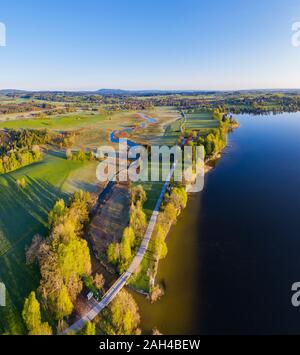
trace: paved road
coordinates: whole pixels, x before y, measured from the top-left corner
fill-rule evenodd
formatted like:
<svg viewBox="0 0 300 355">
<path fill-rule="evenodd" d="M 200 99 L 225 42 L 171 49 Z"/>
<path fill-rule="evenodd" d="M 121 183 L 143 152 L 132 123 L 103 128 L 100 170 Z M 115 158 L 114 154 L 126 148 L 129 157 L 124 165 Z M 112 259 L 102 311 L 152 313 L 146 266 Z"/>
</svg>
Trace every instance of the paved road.
<svg viewBox="0 0 300 355">
<path fill-rule="evenodd" d="M 86 322 L 91 321 L 116 297 L 119 292 L 126 284 L 129 279 L 132 275 L 137 269 L 141 263 L 146 252 L 148 248 L 149 244 L 157 219 L 162 202 L 166 193 L 172 176 L 173 176 L 176 166 L 176 164 L 173 164 L 167 179 L 161 191 L 161 193 L 155 207 L 142 242 L 138 252 L 126 272 L 119 277 L 119 278 L 108 291 L 104 296 L 102 300 L 90 310 L 87 314 L 72 325 L 68 329 L 63 332 L 63 335 L 73 332 L 77 333 L 83 328 Z"/>
</svg>

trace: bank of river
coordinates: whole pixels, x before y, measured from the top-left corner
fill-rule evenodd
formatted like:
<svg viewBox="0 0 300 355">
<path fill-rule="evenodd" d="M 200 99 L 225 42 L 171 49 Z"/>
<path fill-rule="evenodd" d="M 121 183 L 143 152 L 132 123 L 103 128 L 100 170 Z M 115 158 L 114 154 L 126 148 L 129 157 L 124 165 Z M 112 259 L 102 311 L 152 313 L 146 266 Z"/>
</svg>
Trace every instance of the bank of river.
<svg viewBox="0 0 300 355">
<path fill-rule="evenodd" d="M 166 286 L 166 296 L 156 304 L 151 305 L 142 297 L 136 296 L 141 309 L 143 330 L 149 332 L 155 325 L 165 334 L 215 334 L 234 333 L 249 334 L 300 333 L 300 310 L 291 306 L 291 286 L 293 282 L 300 281 L 300 211 L 300 193 L 299 189 L 300 173 L 300 113 L 275 116 L 240 116 L 241 128 L 233 132 L 229 137 L 230 143 L 218 164 L 206 177 L 205 189 L 202 193 L 191 196 L 186 209 L 168 237 L 169 255 L 160 264 L 158 278 Z"/>
</svg>

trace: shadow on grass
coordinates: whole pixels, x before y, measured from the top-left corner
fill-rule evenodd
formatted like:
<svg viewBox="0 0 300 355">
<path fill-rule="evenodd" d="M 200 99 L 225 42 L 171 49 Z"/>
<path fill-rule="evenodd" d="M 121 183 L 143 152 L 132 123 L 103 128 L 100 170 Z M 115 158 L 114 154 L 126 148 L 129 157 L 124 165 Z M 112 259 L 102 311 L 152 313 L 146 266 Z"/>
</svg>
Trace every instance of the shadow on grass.
<svg viewBox="0 0 300 355">
<path fill-rule="evenodd" d="M 29 294 L 29 292 L 37 287 L 39 282 L 39 272 L 37 266 L 27 266 L 25 258 L 25 247 L 30 245 L 33 236 L 38 233 L 45 235 L 47 234 L 47 226 L 48 212 L 52 209 L 55 202 L 58 198 L 62 198 L 67 199 L 68 195 L 62 192 L 57 188 L 46 181 L 41 179 L 36 179 L 26 176 L 27 186 L 23 189 L 19 189 L 16 184 L 16 180 L 11 175 L 5 175 L 0 177 L 0 279 L 6 286 L 9 297 L 16 308 L 21 311 L 25 297 Z M 0 309 L 0 329 L 7 329 L 7 320 L 5 314 L 6 310 Z"/>
<path fill-rule="evenodd" d="M 82 190 L 87 191 L 91 193 L 96 192 L 98 187 L 97 186 L 95 183 L 89 183 L 82 181 L 70 181 L 69 184 L 74 190 Z"/>
</svg>

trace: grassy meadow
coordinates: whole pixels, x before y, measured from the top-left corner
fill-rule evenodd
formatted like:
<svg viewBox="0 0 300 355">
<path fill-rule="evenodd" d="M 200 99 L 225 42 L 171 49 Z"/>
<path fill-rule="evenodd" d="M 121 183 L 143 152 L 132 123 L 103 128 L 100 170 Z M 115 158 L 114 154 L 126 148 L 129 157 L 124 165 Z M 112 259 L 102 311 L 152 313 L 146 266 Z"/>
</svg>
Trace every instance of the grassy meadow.
<svg viewBox="0 0 300 355">
<path fill-rule="evenodd" d="M 81 128 L 100 123 L 106 118 L 103 115 L 86 113 L 81 114 L 77 113 L 76 114 L 72 113 L 74 114 L 70 114 L 45 118 L 31 118 L 21 119 L 2 121 L 0 123 L 0 128 L 19 129 L 19 128 L 38 129 L 68 130 L 72 130 L 77 128 Z"/>
<path fill-rule="evenodd" d="M 202 113 L 188 114 L 186 116 L 187 120 L 186 125 L 186 129 L 191 130 L 196 130 L 207 129 L 218 128 L 219 126 L 219 122 L 213 118 L 213 117 L 212 113 L 206 112 L 208 113 Z"/>
<path fill-rule="evenodd" d="M 42 161 L 9 174 L 0 176 L 0 212 L 1 216 L 0 225 L 0 280 L 5 283 L 7 290 L 7 307 L 0 309 L 0 331 L 20 334 L 24 330 L 20 315 L 24 300 L 30 291 L 37 288 L 39 281 L 39 273 L 37 267 L 25 265 L 25 249 L 31 242 L 33 236 L 38 233 L 44 236 L 47 232 L 47 215 L 58 198 L 67 198 L 73 189 L 92 186 L 95 180 L 95 162 L 83 162 L 68 161 L 58 154 L 49 154 Z M 17 189 L 16 179 L 25 177 L 27 185 L 24 189 Z"/>
</svg>

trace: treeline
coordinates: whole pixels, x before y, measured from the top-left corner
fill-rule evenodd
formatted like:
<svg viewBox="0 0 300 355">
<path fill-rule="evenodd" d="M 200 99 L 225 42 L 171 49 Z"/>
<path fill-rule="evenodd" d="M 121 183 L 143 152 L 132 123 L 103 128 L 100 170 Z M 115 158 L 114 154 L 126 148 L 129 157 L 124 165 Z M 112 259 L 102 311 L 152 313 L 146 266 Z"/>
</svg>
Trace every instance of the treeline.
<svg viewBox="0 0 300 355">
<path fill-rule="evenodd" d="M 273 93 L 275 94 L 245 95 L 238 97 L 231 98 L 225 101 L 229 111 L 236 114 L 245 113 L 249 113 L 258 115 L 271 113 L 276 114 L 286 112 L 296 112 L 300 110 L 300 95 L 293 94 Z"/>
<path fill-rule="evenodd" d="M 58 333 L 64 328 L 63 320 L 71 314 L 73 310 L 75 301 L 83 287 L 83 279 L 91 274 L 91 261 L 90 254 L 87 242 L 83 237 L 84 228 L 89 220 L 89 212 L 91 205 L 91 198 L 88 192 L 79 191 L 75 193 L 71 199 L 69 206 L 66 206 L 64 200 L 57 201 L 53 209 L 49 214 L 49 224 L 50 234 L 46 239 L 38 235 L 33 238 L 32 244 L 26 252 L 27 264 L 38 262 L 41 276 L 40 285 L 38 289 L 38 294 L 41 300 L 43 307 L 55 320 L 59 321 Z M 23 318 L 31 335 L 33 331 L 29 323 Z M 35 333 L 40 334 L 44 330 L 39 328 Z M 27 307 L 25 301 L 24 309 Z"/>
<path fill-rule="evenodd" d="M 110 305 L 104 309 L 96 322 L 97 322 L 99 326 L 99 330 L 103 333 L 107 335 L 140 335 L 142 330 L 138 327 L 140 323 L 140 316 L 138 306 L 133 297 L 127 291 L 123 289 L 119 293 Z"/>
<path fill-rule="evenodd" d="M 187 139 L 187 145 L 194 146 L 203 146 L 205 151 L 205 155 L 207 159 L 217 155 L 226 147 L 228 140 L 228 133 L 234 128 L 238 127 L 238 123 L 233 117 L 233 116 L 223 112 L 219 109 L 215 109 L 213 112 L 213 118 L 219 121 L 219 127 L 210 129 L 191 129 L 184 132 L 184 135 Z"/>
<path fill-rule="evenodd" d="M 82 150 L 74 151 L 74 152 L 70 149 L 68 148 L 66 151 L 66 156 L 67 160 L 80 161 L 90 161 L 95 160 L 95 155 L 92 151 L 86 152 Z"/>
<path fill-rule="evenodd" d="M 152 238 L 150 249 L 154 257 L 155 261 L 159 261 L 167 256 L 167 246 L 165 240 L 168 233 L 172 225 L 176 223 L 177 219 L 181 212 L 186 206 L 188 198 L 185 188 L 182 186 L 172 186 L 170 190 L 164 197 L 164 201 L 160 212 L 157 221 Z"/>
<path fill-rule="evenodd" d="M 7 173 L 28 165 L 38 161 L 42 159 L 42 153 L 39 145 L 50 142 L 52 140 L 52 136 L 46 131 L 22 130 L 6 130 L 2 131 L 1 130 L 0 139 L 1 146 L 0 151 L 0 174 Z"/>
<path fill-rule="evenodd" d="M 186 206 L 187 205 L 188 197 L 185 187 L 181 185 L 172 185 L 169 192 L 164 197 L 164 201 L 162 205 L 161 210 L 158 216 L 151 240 L 149 249 L 154 259 L 154 265 L 151 269 L 150 282 L 150 292 L 149 297 L 151 302 L 155 302 L 163 295 L 163 291 L 160 286 L 155 284 L 155 280 L 158 268 L 159 262 L 167 256 L 168 250 L 166 240 L 166 238 L 171 228 L 177 221 L 178 217 Z"/>
<path fill-rule="evenodd" d="M 43 109 L 52 109 L 56 107 L 53 104 L 45 103 L 28 102 L 24 102 L 18 103 L 13 102 L 11 103 L 0 103 L 0 114 L 25 113 L 23 112 L 26 112 L 35 111 Z"/>
<path fill-rule="evenodd" d="M 75 106 L 74 106 L 67 104 L 63 107 L 57 107 L 46 110 L 40 111 L 36 113 L 33 113 L 32 116 L 33 117 L 40 120 L 44 119 L 48 119 L 50 115 L 51 116 L 64 115 L 64 114 L 73 113 L 77 111 Z"/>
<path fill-rule="evenodd" d="M 125 228 L 122 239 L 120 243 L 111 243 L 108 247 L 107 252 L 107 256 L 108 262 L 116 266 L 119 272 L 122 273 L 127 269 L 131 262 L 141 243 L 147 228 L 147 220 L 145 212 L 143 210 L 143 206 L 146 199 L 146 194 L 142 186 L 140 185 L 132 187 L 131 192 L 131 200 L 130 217 L 129 226 Z"/>
<path fill-rule="evenodd" d="M 39 100 L 57 102 L 68 103 L 72 107 L 85 110 L 90 110 L 94 111 L 101 107 L 110 112 L 128 110 L 143 110 L 150 109 L 154 107 L 152 102 L 151 97 L 145 100 L 143 97 L 140 97 L 124 95 L 121 96 L 112 94 L 110 95 L 101 95 L 94 93 L 95 94 L 74 93 L 68 92 L 54 93 L 48 92 L 50 93 L 41 93 L 25 94 L 19 96 L 24 99 Z M 51 111 L 48 113 L 51 114 Z"/>
<path fill-rule="evenodd" d="M 0 158 L 0 174 L 7 173 L 14 171 L 22 167 L 24 167 L 33 163 L 41 160 L 42 158 L 42 154 L 38 145 L 34 146 L 29 150 L 25 149 L 21 149 L 17 151 L 11 151 L 7 153 L 2 155 Z"/>
<path fill-rule="evenodd" d="M 217 91 L 205 92 L 177 92 L 179 93 L 166 92 L 162 93 L 156 92 L 143 93 L 117 92 L 107 90 L 107 92 L 91 93 L 58 92 L 15 94 L 15 98 L 22 98 L 30 100 L 39 100 L 57 102 L 63 102 L 78 109 L 87 110 L 96 110 L 100 107 L 104 107 L 106 110 L 111 112 L 123 110 L 137 110 L 150 109 L 156 106 L 169 106 L 184 109 L 191 109 L 200 108 L 204 110 L 212 109 L 223 106 L 229 111 L 233 113 L 252 113 L 256 114 L 288 112 L 295 112 L 300 110 L 300 91 L 269 91 L 215 92 Z M 49 114 L 57 108 L 51 106 L 51 104 L 26 102 L 21 104 L 12 103 L 6 104 L 2 104 L 3 113 L 8 113 L 12 110 L 28 111 L 29 108 L 35 110 L 43 108 L 47 109 L 46 105 L 50 105 L 48 112 Z"/>
<path fill-rule="evenodd" d="M 16 150 L 24 148 L 28 149 L 35 145 L 41 145 L 49 143 L 53 141 L 54 134 L 47 130 L 39 130 L 21 129 L 17 130 L 11 129 L 0 130 L 0 154 L 6 153 L 11 150 Z"/>
<path fill-rule="evenodd" d="M 55 133 L 48 130 L 40 130 L 20 129 L 16 130 L 12 129 L 5 129 L 0 131 L 0 174 L 7 173 L 38 161 L 42 159 L 42 155 L 41 146 L 52 144 L 60 147 L 71 146 L 74 142 L 75 136 L 69 133 Z M 86 158 L 90 158 L 88 154 Z"/>
</svg>

